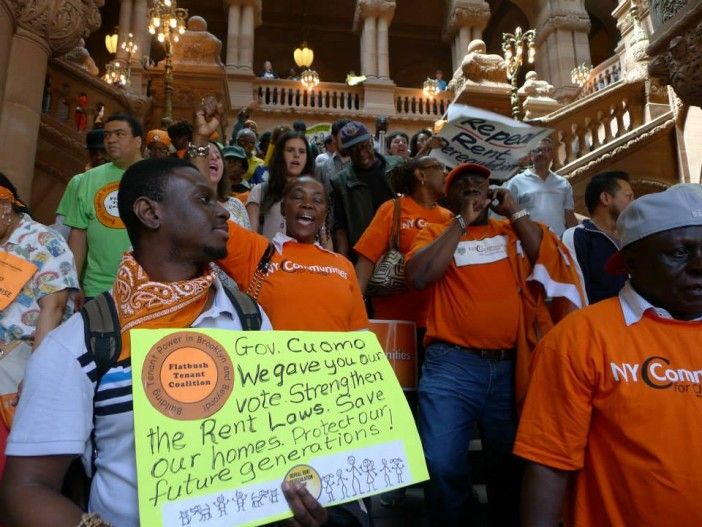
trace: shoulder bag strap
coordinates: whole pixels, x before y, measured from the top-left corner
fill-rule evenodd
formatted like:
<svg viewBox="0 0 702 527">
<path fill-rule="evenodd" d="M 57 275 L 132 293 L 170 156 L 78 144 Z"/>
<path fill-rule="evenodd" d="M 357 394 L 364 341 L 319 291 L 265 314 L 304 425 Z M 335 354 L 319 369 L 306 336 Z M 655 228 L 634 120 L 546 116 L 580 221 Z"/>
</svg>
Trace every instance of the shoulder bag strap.
<svg viewBox="0 0 702 527">
<path fill-rule="evenodd" d="M 259 262 L 248 286 L 246 292 L 253 300 L 257 301 L 263 281 L 268 270 L 275 248 L 271 241 L 266 249 Z"/>
<path fill-rule="evenodd" d="M 394 205 L 393 220 L 391 233 L 389 241 L 388 250 L 399 250 L 399 239 L 401 227 L 401 196 L 393 199 Z"/>
</svg>

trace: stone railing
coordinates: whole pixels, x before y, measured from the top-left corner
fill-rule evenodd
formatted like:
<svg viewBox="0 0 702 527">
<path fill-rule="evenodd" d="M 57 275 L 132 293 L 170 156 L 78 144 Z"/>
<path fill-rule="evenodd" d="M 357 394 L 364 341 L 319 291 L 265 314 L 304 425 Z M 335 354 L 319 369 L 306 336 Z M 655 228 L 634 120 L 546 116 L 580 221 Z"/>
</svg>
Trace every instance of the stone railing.
<svg viewBox="0 0 702 527">
<path fill-rule="evenodd" d="M 601 90 L 594 93 L 542 118 L 533 121 L 534 123 L 554 130 L 552 137 L 555 147 L 554 170 L 564 167 L 579 158 L 611 143 L 620 137 L 644 124 L 644 112 L 646 101 L 645 85 L 643 81 L 628 83 L 620 80 Z"/>
<path fill-rule="evenodd" d="M 588 77 L 588 78 L 578 94 L 578 98 L 582 98 L 601 90 L 614 83 L 620 80 L 621 76 L 621 61 L 618 54 L 611 57 L 593 68 Z"/>
<path fill-rule="evenodd" d="M 299 81 L 287 80 L 267 80 L 257 79 L 254 83 L 253 91 L 254 99 L 258 101 L 263 109 L 297 110 L 307 112 L 317 112 L 346 114 L 360 112 L 363 108 L 363 86 L 350 86 L 340 83 L 320 83 L 316 88 L 306 91 Z"/>
<path fill-rule="evenodd" d="M 92 76 L 82 69 L 62 59 L 49 60 L 47 76 L 50 81 L 50 90 L 45 88 L 36 154 L 31 198 L 32 212 L 39 221 L 51 224 L 66 184 L 73 175 L 83 172 L 88 161 L 85 149 L 85 132 L 92 128 L 97 112 L 97 103 L 104 104 L 103 119 L 118 111 L 127 111 L 142 119 L 151 107 L 147 98 L 139 98 L 107 84 L 99 78 Z M 77 112 L 76 108 L 85 102 L 85 113 Z M 84 130 L 79 130 L 79 125 L 85 125 Z"/>
<path fill-rule="evenodd" d="M 100 105 L 104 106 L 103 119 L 118 111 L 127 111 L 140 118 L 144 118 L 150 107 L 150 103 L 148 99 L 135 96 L 123 90 L 106 83 L 100 78 L 91 75 L 81 68 L 63 59 L 54 59 L 49 62 L 47 74 L 47 87 L 50 82 L 50 88 L 45 89 L 42 105 L 42 113 L 50 117 L 48 122 L 60 125 L 65 129 L 77 133 L 92 128 Z M 84 126 L 81 122 L 81 116 L 85 116 Z M 77 111 L 78 106 L 82 108 L 84 113 Z M 83 129 L 79 131 L 79 123 Z"/>
<path fill-rule="evenodd" d="M 429 118 L 437 120 L 443 116 L 452 100 L 453 93 L 445 91 L 441 92 L 435 97 L 429 97 L 425 96 L 422 89 L 397 87 L 394 92 L 396 115 L 398 117 L 405 117 L 425 119 Z"/>
</svg>

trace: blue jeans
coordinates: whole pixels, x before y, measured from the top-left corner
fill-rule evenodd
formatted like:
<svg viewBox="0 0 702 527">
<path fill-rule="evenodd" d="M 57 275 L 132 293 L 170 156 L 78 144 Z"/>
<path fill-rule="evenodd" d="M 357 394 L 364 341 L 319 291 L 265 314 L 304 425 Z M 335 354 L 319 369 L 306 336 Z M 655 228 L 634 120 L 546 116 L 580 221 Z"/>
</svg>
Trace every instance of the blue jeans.
<svg viewBox="0 0 702 527">
<path fill-rule="evenodd" d="M 521 478 L 520 461 L 511 453 L 518 425 L 514 402 L 514 365 L 512 360 L 496 361 L 483 359 L 459 346 L 434 341 L 427 349 L 419 385 L 419 417 L 420 433 L 430 476 L 427 491 L 427 502 L 433 526 L 470 525 L 468 511 L 472 494 L 470 478 L 469 445 L 476 423 L 480 431 L 487 475 L 488 508 L 491 525 L 518 526 L 518 510 Z"/>
</svg>

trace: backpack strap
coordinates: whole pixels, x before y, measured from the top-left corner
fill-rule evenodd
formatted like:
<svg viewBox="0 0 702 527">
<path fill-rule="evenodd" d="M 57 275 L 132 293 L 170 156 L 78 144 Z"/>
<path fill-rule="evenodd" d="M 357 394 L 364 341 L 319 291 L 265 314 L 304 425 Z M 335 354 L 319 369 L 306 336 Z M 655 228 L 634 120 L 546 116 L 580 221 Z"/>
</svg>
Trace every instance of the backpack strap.
<svg viewBox="0 0 702 527">
<path fill-rule="evenodd" d="M 101 380 L 117 359 L 121 350 L 121 341 L 120 326 L 114 300 L 109 292 L 105 292 L 86 302 L 81 311 L 81 315 L 84 325 L 84 334 L 86 350 L 91 354 L 96 365 L 96 377 L 93 401 L 95 400 Z M 91 476 L 95 475 L 97 453 L 95 436 L 96 424 L 96 419 L 93 402 L 93 427 L 91 433 L 92 454 L 91 459 Z"/>
<path fill-rule="evenodd" d="M 261 329 L 262 321 L 262 316 L 260 308 L 258 304 L 252 297 L 238 289 L 223 285 L 226 294 L 236 311 L 242 326 L 242 329 L 248 331 L 257 331 Z"/>
<path fill-rule="evenodd" d="M 91 353 L 96 365 L 96 389 L 101 379 L 117 359 L 121 350 L 121 339 L 119 321 L 114 301 L 109 292 L 105 292 L 86 302 L 81 311 L 84 325 L 85 348 Z"/>
</svg>

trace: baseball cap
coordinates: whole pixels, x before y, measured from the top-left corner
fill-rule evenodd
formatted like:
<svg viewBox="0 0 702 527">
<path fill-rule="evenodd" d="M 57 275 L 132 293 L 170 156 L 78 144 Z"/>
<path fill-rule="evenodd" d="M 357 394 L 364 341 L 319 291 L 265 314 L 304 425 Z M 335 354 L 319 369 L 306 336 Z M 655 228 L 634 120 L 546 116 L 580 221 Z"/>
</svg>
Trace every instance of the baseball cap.
<svg viewBox="0 0 702 527">
<path fill-rule="evenodd" d="M 340 144 L 342 149 L 347 149 L 359 143 L 370 140 L 371 136 L 366 126 L 357 121 L 351 121 L 342 128 L 339 133 Z"/>
<path fill-rule="evenodd" d="M 482 175 L 487 178 L 490 178 L 491 172 L 488 168 L 483 165 L 478 164 L 474 163 L 464 163 L 460 164 L 451 170 L 446 177 L 445 182 L 445 192 L 448 192 L 449 187 L 454 178 L 460 174 L 467 172 L 478 173 L 476 174 Z"/>
<path fill-rule="evenodd" d="M 237 145 L 230 145 L 223 148 L 223 158 L 234 158 L 243 160 L 243 165 L 244 171 L 248 171 L 248 159 L 245 150 L 241 147 Z"/>
<path fill-rule="evenodd" d="M 104 133 L 103 129 L 94 129 L 87 132 L 86 137 L 86 146 L 87 150 L 105 150 L 104 141 Z"/>
<path fill-rule="evenodd" d="M 622 212 L 617 220 L 617 230 L 620 236 L 623 248 L 651 235 L 673 229 L 692 226 L 702 226 L 702 193 L 680 188 L 676 188 L 643 196 L 631 202 Z M 609 259 L 605 266 L 605 270 L 612 274 L 625 274 L 627 270 L 620 250 Z"/>
<path fill-rule="evenodd" d="M 160 142 L 170 147 L 171 145 L 171 140 L 166 130 L 154 129 L 148 132 L 146 136 L 146 145 L 148 146 L 155 142 Z"/>
<path fill-rule="evenodd" d="M 247 160 L 247 155 L 243 148 L 237 145 L 230 145 L 223 148 L 223 158 L 238 158 L 243 160 Z"/>
</svg>

